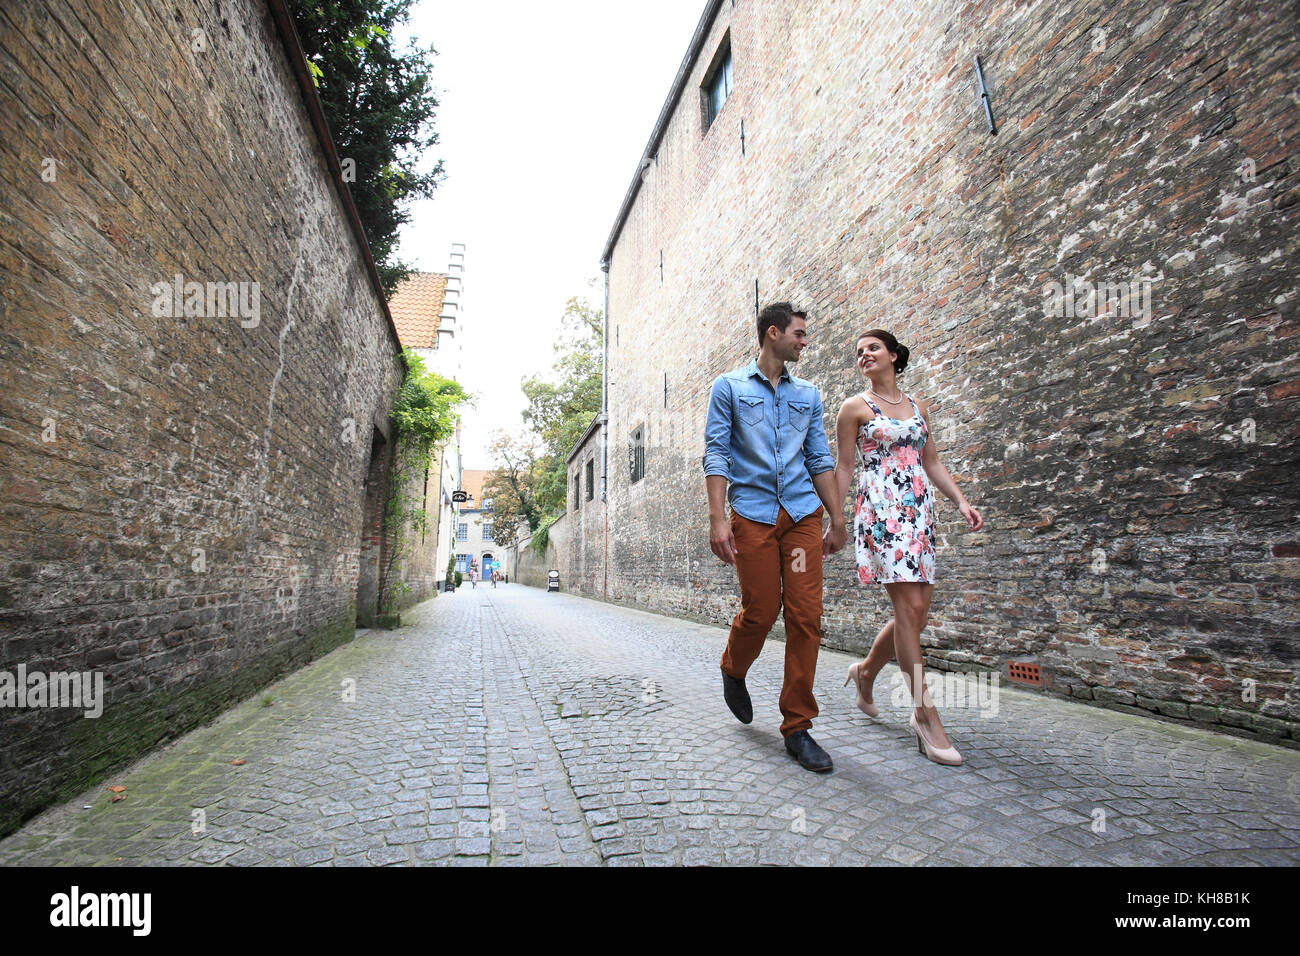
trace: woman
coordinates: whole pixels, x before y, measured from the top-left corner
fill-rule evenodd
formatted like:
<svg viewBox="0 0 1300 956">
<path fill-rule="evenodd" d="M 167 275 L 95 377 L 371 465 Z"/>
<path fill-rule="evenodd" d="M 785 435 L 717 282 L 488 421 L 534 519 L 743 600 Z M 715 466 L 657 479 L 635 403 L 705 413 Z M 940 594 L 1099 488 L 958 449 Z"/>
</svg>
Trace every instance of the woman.
<svg viewBox="0 0 1300 956">
<path fill-rule="evenodd" d="M 920 751 L 937 764 L 960 765 L 962 757 L 947 738 L 937 712 L 925 690 L 920 634 L 927 622 L 934 581 L 935 526 L 932 484 L 957 504 L 973 531 L 982 528 L 982 516 L 966 500 L 939 459 L 930 433 L 927 405 L 915 402 L 899 390 L 895 379 L 907 366 L 909 352 L 891 333 L 877 328 L 859 337 L 856 348 L 857 367 L 868 380 L 867 390 L 844 401 L 837 419 L 837 485 L 841 499 L 846 495 L 853 475 L 855 448 L 862 468 L 856 500 L 854 528 L 859 581 L 863 584 L 883 583 L 893 605 L 894 617 L 880 630 L 866 659 L 850 667 L 848 680 L 856 682 L 858 707 L 872 717 L 879 713 L 872 696 L 872 684 L 882 667 L 896 655 L 916 705 L 909 721 Z"/>
</svg>

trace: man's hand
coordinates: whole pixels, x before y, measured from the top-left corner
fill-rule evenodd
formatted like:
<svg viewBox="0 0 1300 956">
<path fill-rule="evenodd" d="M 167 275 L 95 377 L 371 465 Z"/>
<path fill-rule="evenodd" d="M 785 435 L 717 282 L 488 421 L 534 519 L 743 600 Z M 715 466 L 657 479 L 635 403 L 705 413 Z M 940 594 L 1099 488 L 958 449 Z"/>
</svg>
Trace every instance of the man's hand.
<svg viewBox="0 0 1300 956">
<path fill-rule="evenodd" d="M 726 514 L 725 501 L 728 481 L 726 477 L 721 475 L 706 475 L 706 483 L 709 505 L 708 511 L 710 524 L 710 547 L 714 554 L 728 564 L 735 565 L 736 546 L 734 536 Z"/>
<path fill-rule="evenodd" d="M 733 532 L 729 523 L 725 517 L 715 517 L 710 519 L 710 546 L 713 553 L 726 563 L 735 565 L 736 546 Z"/>
<path fill-rule="evenodd" d="M 841 521 L 832 523 L 824 535 L 822 552 L 824 558 L 836 552 L 845 546 L 848 534 L 845 522 Z"/>
</svg>

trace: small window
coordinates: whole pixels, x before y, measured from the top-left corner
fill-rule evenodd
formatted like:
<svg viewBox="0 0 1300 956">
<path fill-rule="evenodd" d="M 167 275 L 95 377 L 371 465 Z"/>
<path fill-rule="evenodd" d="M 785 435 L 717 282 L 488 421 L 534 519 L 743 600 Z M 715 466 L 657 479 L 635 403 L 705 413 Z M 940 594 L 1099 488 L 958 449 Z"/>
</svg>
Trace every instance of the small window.
<svg viewBox="0 0 1300 956">
<path fill-rule="evenodd" d="M 574 480 L 574 501 L 573 508 L 575 512 L 580 509 L 581 497 L 581 479 L 580 475 L 575 475 Z"/>
<path fill-rule="evenodd" d="M 724 42 L 709 76 L 704 86 L 705 102 L 705 131 L 711 126 L 732 90 L 732 60 L 728 37 Z"/>
<path fill-rule="evenodd" d="M 589 459 L 586 464 L 586 500 L 593 500 L 594 496 L 594 459 Z"/>
<path fill-rule="evenodd" d="M 631 483 L 636 483 L 644 477 L 645 471 L 645 428 L 643 424 L 633 431 L 630 439 L 629 452 L 630 477 Z"/>
<path fill-rule="evenodd" d="M 468 539 L 468 523 L 461 523 L 458 525 L 457 540 L 464 541 Z"/>
<path fill-rule="evenodd" d="M 482 526 L 482 538 L 484 541 L 488 541 L 492 539 L 492 524 L 489 522 L 484 522 Z"/>
</svg>

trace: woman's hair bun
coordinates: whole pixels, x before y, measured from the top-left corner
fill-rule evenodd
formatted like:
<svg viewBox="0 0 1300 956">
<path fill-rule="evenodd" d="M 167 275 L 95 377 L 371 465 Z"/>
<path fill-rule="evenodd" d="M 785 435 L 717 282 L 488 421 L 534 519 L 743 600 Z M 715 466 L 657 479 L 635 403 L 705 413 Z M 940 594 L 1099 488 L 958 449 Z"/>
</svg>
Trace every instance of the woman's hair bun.
<svg viewBox="0 0 1300 956">
<path fill-rule="evenodd" d="M 896 351 L 898 357 L 894 365 L 896 374 L 904 371 L 908 363 L 910 351 L 905 345 L 899 344 Z"/>
</svg>

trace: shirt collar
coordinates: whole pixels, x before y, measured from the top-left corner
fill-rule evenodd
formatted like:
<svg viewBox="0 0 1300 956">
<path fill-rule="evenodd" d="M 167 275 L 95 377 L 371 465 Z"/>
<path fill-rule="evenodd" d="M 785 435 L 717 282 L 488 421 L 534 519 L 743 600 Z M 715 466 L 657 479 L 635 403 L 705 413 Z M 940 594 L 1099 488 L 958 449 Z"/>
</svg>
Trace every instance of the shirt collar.
<svg viewBox="0 0 1300 956">
<path fill-rule="evenodd" d="M 747 377 L 751 377 L 756 375 L 766 381 L 766 377 L 759 368 L 757 363 L 757 359 L 754 357 L 746 368 Z M 791 382 L 791 378 L 787 367 L 783 367 L 779 381 Z"/>
</svg>

